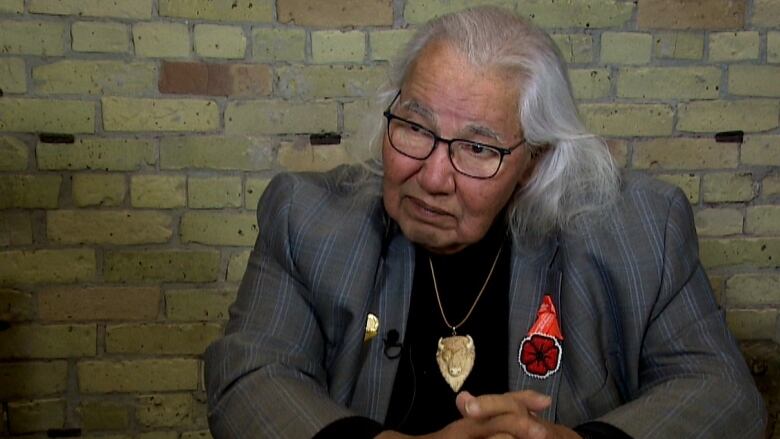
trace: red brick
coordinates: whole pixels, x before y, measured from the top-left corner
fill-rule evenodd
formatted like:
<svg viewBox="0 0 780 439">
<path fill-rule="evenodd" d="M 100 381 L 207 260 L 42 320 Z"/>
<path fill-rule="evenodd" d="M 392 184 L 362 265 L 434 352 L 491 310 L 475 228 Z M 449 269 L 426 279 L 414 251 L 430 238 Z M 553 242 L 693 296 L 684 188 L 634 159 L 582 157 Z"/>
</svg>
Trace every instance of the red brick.
<svg viewBox="0 0 780 439">
<path fill-rule="evenodd" d="M 640 29 L 694 29 L 711 30 L 738 29 L 742 28 L 745 22 L 746 7 L 747 1 L 727 0 L 643 0 L 638 2 L 638 24 Z"/>
<path fill-rule="evenodd" d="M 336 27 L 349 26 L 385 25 L 393 25 L 393 0 L 332 0 L 325 2 L 318 2 L 307 0 L 277 0 L 277 7 L 278 20 L 283 23 L 294 23 L 301 26 Z"/>
<path fill-rule="evenodd" d="M 265 96 L 270 94 L 272 77 L 270 68 L 266 65 L 244 64 L 224 64 L 189 62 L 163 62 L 158 86 L 161 93 L 202 95 L 215 96 L 235 96 L 242 97 Z"/>
<path fill-rule="evenodd" d="M 38 292 L 38 310 L 40 319 L 52 321 L 108 320 L 153 320 L 157 318 L 161 294 L 158 287 L 141 287 L 137 288 L 123 287 L 97 287 L 93 288 L 54 288 Z"/>
</svg>

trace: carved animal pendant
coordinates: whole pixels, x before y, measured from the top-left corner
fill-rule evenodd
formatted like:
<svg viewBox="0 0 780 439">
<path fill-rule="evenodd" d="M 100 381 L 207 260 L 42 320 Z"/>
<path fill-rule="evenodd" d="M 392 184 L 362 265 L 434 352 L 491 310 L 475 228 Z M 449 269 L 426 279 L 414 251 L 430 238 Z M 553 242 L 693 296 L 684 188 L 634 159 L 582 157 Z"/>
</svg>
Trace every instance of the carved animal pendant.
<svg viewBox="0 0 780 439">
<path fill-rule="evenodd" d="M 475 347 L 473 339 L 469 336 L 459 336 L 444 337 L 439 339 L 436 357 L 439 368 L 442 375 L 445 380 L 455 392 L 458 392 L 470 373 L 473 367 L 475 359 Z"/>
</svg>

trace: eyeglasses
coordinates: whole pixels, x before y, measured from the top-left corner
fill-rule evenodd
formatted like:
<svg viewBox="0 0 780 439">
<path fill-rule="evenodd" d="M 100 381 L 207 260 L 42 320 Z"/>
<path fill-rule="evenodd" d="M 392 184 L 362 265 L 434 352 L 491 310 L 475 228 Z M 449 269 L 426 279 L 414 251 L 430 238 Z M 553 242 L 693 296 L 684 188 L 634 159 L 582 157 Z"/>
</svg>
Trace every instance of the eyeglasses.
<svg viewBox="0 0 780 439">
<path fill-rule="evenodd" d="M 524 139 L 511 148 L 503 148 L 463 139 L 447 139 L 440 137 L 424 126 L 400 117 L 389 111 L 400 95 L 400 90 L 384 113 L 387 123 L 387 133 L 390 144 L 396 151 L 403 155 L 416 160 L 426 160 L 434 151 L 438 143 L 445 143 L 448 147 L 448 156 L 453 167 L 457 172 L 473 178 L 482 179 L 489 179 L 497 174 L 505 155 L 511 154 L 514 149 L 525 143 Z"/>
</svg>

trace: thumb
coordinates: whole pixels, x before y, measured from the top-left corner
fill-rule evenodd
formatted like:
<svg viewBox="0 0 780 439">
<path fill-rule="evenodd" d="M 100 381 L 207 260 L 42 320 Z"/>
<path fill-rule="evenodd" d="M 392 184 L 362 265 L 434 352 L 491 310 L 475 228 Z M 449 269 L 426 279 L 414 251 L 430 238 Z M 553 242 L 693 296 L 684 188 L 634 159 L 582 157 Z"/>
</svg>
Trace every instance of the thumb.
<svg viewBox="0 0 780 439">
<path fill-rule="evenodd" d="M 456 405 L 462 417 L 467 417 L 466 404 L 470 401 L 476 399 L 476 397 L 472 395 L 467 391 L 463 391 L 458 393 L 456 397 Z"/>
<path fill-rule="evenodd" d="M 533 391 L 523 391 L 516 394 L 517 401 L 523 404 L 526 408 L 532 412 L 540 412 L 548 408 L 552 401 L 551 397 L 547 395 Z"/>
</svg>

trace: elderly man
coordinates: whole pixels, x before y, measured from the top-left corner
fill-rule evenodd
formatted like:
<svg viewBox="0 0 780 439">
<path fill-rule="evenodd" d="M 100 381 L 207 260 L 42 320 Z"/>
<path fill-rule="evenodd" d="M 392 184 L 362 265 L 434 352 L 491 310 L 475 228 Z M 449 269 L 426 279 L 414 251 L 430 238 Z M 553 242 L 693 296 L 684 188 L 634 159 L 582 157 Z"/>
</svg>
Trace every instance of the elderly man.
<svg viewBox="0 0 780 439">
<path fill-rule="evenodd" d="M 694 437 L 760 437 L 765 424 L 762 402 L 716 304 L 699 261 L 689 203 L 679 190 L 643 177 L 619 176 L 602 141 L 586 132 L 576 113 L 564 64 L 549 37 L 520 18 L 498 9 L 478 8 L 435 19 L 419 30 L 397 68 L 377 138 L 377 159 L 363 167 L 342 167 L 325 174 L 280 175 L 269 185 L 258 209 L 260 232 L 223 339 L 210 346 L 205 359 L 210 425 L 214 437 L 406 437 L 412 435 L 441 438 Z"/>
</svg>

